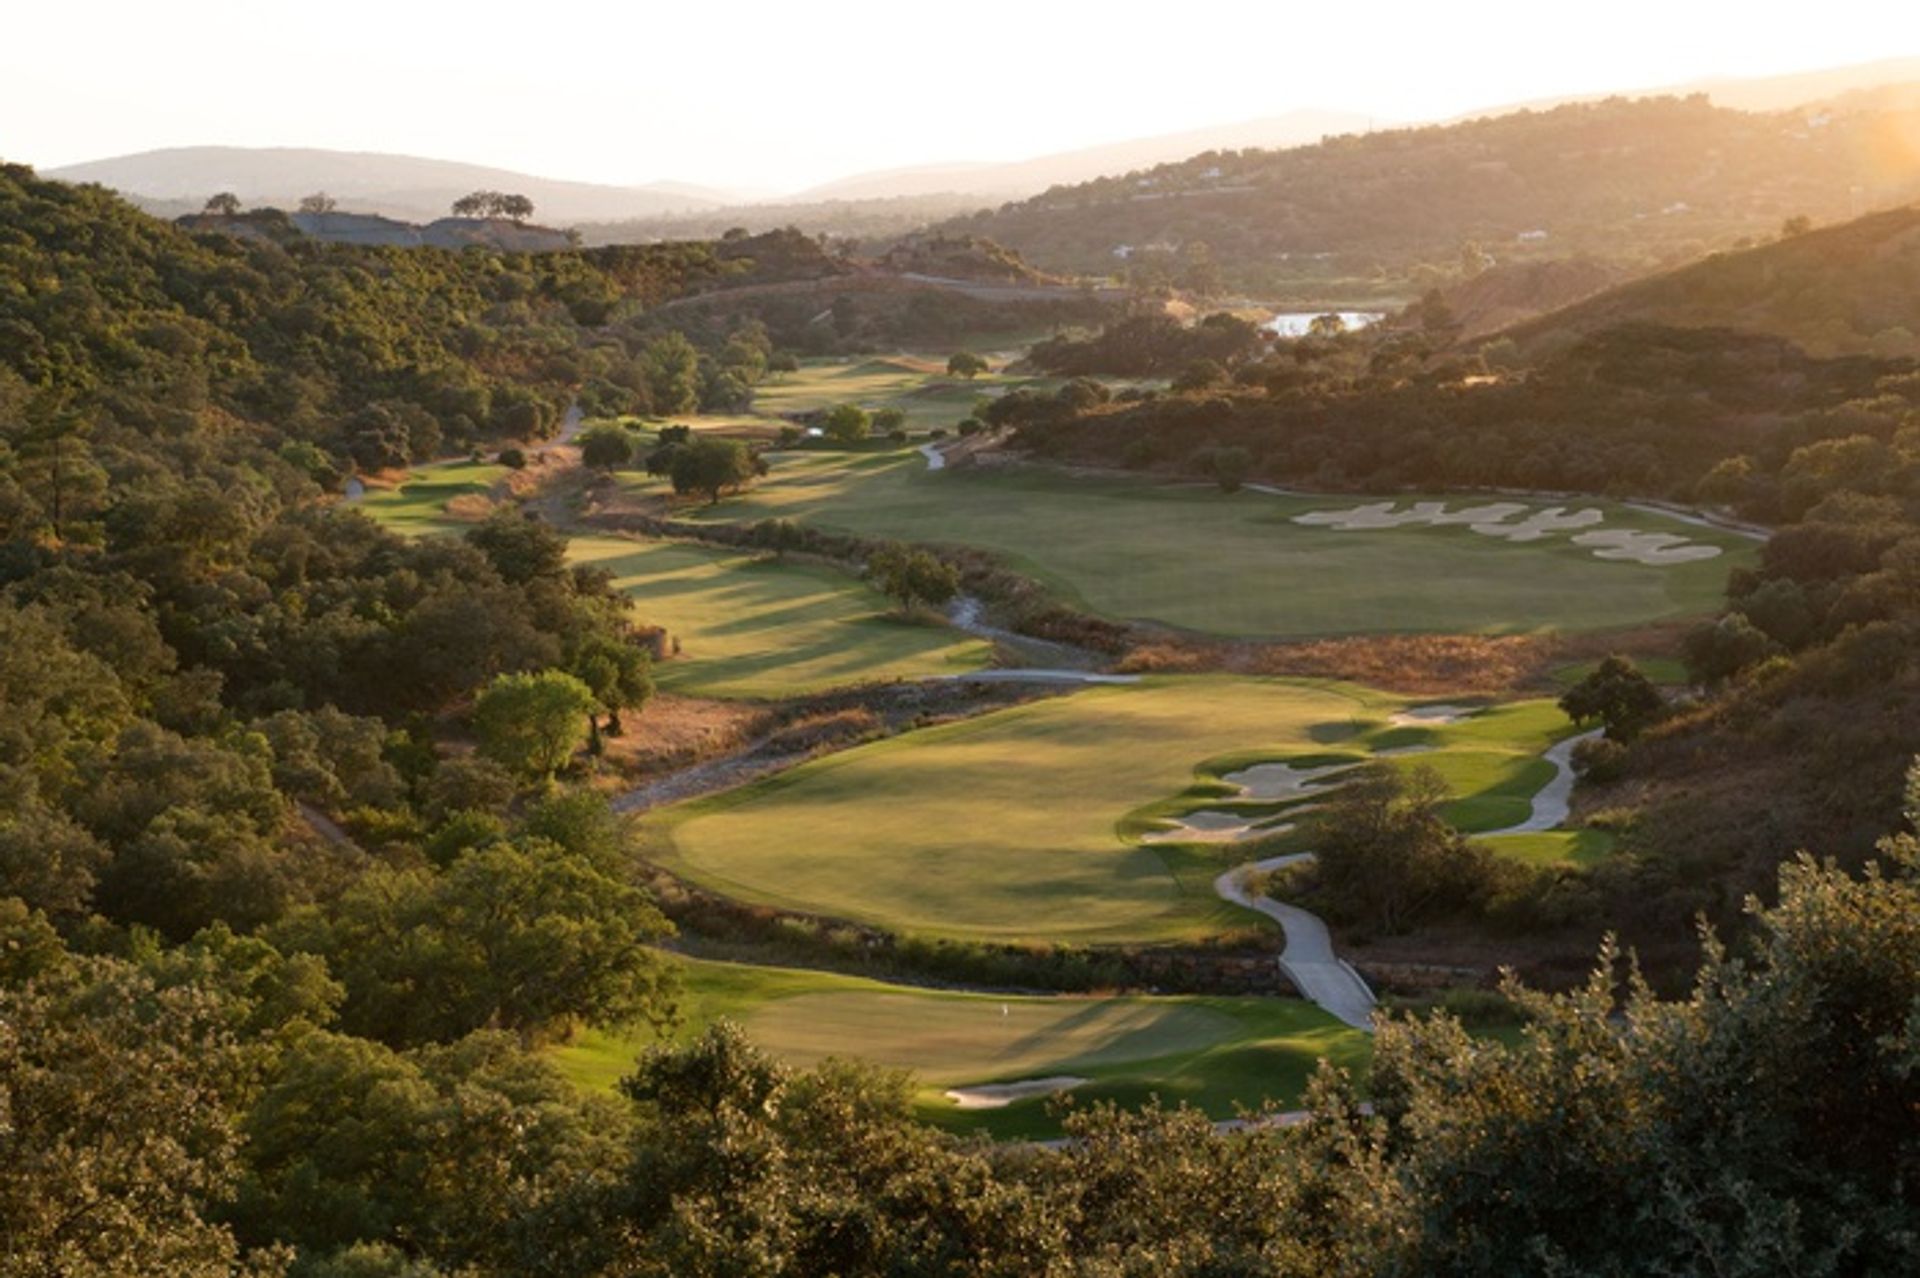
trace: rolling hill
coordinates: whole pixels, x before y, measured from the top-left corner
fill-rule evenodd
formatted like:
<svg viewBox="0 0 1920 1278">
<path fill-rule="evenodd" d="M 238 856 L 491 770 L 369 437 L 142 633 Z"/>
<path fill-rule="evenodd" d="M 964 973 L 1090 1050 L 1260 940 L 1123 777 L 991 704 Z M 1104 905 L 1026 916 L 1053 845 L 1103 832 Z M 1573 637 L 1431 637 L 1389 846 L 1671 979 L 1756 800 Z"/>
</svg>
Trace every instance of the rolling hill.
<svg viewBox="0 0 1920 1278">
<path fill-rule="evenodd" d="M 1636 322 L 1683 328 L 1730 328 L 1787 338 L 1817 355 L 1869 353 L 1887 357 L 1920 356 L 1920 206 L 1911 205 L 1782 238 L 1754 249 L 1716 254 L 1682 268 L 1615 287 L 1507 330 L 1507 335 L 1525 351 L 1543 349 L 1608 328 Z"/>
<path fill-rule="evenodd" d="M 791 202 L 876 199 L 964 192 L 985 202 L 1029 197 L 1056 185 L 1087 181 L 1216 150 L 1306 145 L 1327 137 L 1368 128 L 1372 120 L 1363 113 L 1302 109 L 1271 117 L 1116 142 L 1010 162 L 932 165 L 852 175 L 796 194 Z"/>
<path fill-rule="evenodd" d="M 351 211 L 422 222 L 445 214 L 452 201 L 478 188 L 519 192 L 532 199 L 541 218 L 549 222 L 636 217 L 712 208 L 729 201 L 722 193 L 677 184 L 625 187 L 552 179 L 459 162 L 383 153 L 357 153 L 308 148 L 254 148 L 203 146 L 149 151 L 47 170 L 46 177 L 77 183 L 97 183 L 118 191 L 154 213 L 173 214 L 197 211 L 208 196 L 227 190 L 247 204 L 293 209 L 304 195 L 324 190 Z"/>
<path fill-rule="evenodd" d="M 1719 108 L 1702 96 L 1575 104 L 1444 125 L 1339 137 L 1296 149 L 1207 153 L 1149 170 L 1051 190 L 1036 198 L 941 224 L 945 232 L 983 235 L 1020 252 L 1043 269 L 1093 274 L 1135 269 L 1157 255 L 1179 272 L 1181 257 L 1203 242 L 1227 283 L 1245 288 L 1317 285 L 1339 297 L 1341 287 L 1376 290 L 1392 279 L 1408 288 L 1418 266 L 1451 272 L 1464 243 L 1475 242 L 1500 262 L 1586 255 L 1645 268 L 1685 260 L 1744 236 L 1773 233 L 1789 215 L 1831 220 L 1920 196 L 1920 107 L 1870 95 L 1848 107 L 1764 115 Z"/>
</svg>

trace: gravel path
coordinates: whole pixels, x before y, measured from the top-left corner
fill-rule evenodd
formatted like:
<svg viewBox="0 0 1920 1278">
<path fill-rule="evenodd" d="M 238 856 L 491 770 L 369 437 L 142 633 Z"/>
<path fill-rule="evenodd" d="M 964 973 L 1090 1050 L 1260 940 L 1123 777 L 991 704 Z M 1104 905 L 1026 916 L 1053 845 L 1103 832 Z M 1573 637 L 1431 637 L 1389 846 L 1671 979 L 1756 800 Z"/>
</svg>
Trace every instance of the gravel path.
<svg viewBox="0 0 1920 1278">
<path fill-rule="evenodd" d="M 1301 908 L 1252 891 L 1250 877 L 1311 858 L 1313 852 L 1300 852 L 1265 859 L 1230 869 L 1214 879 L 1215 891 L 1222 899 L 1263 914 L 1280 924 L 1286 939 L 1278 964 L 1305 997 L 1352 1027 L 1370 1029 L 1375 997 L 1360 974 L 1335 952 L 1329 929 L 1321 918 Z M 1557 828 L 1567 820 L 1575 778 L 1571 766 L 1571 754 L 1580 743 L 1600 735 L 1597 730 L 1566 738 L 1541 755 L 1555 770 L 1554 776 L 1532 797 L 1529 817 L 1513 826 L 1482 833 L 1497 834 L 1539 832 Z"/>
<path fill-rule="evenodd" d="M 1371 990 L 1355 970 L 1336 955 L 1328 927 L 1318 916 L 1298 907 L 1253 892 L 1248 881 L 1252 873 L 1271 870 L 1312 858 L 1311 851 L 1267 858 L 1226 872 L 1215 878 L 1215 892 L 1224 899 L 1272 918 L 1282 926 L 1286 943 L 1278 963 L 1304 996 L 1352 1027 L 1370 1029 L 1375 1000 Z"/>
</svg>

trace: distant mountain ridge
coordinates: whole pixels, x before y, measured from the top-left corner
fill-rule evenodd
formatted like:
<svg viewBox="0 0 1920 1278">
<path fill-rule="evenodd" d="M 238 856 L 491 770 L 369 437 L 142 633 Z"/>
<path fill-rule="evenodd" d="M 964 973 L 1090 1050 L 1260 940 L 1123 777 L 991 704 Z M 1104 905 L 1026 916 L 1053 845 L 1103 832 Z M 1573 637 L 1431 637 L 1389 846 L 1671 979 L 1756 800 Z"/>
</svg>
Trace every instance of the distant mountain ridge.
<svg viewBox="0 0 1920 1278">
<path fill-rule="evenodd" d="M 731 200 L 726 194 L 674 183 L 626 187 L 553 179 L 460 162 L 391 154 L 303 148 L 250 148 L 207 146 L 156 150 L 45 170 L 44 176 L 65 182 L 101 184 L 160 214 L 195 210 L 210 196 L 223 190 L 237 195 L 244 205 L 294 209 L 302 197 L 323 190 L 349 211 L 424 222 L 446 215 L 453 200 L 480 188 L 528 195 L 542 220 L 555 222 L 649 216 L 714 208 Z"/>
<path fill-rule="evenodd" d="M 1363 113 L 1301 108 L 1276 116 L 1099 145 L 1008 162 L 950 163 L 857 174 L 802 191 L 788 202 L 891 198 L 956 193 L 974 194 L 984 200 L 1024 198 L 1060 184 L 1074 183 L 1177 160 L 1211 150 L 1235 150 L 1248 147 L 1279 148 L 1310 144 L 1329 136 L 1364 130 L 1378 122 Z"/>
</svg>

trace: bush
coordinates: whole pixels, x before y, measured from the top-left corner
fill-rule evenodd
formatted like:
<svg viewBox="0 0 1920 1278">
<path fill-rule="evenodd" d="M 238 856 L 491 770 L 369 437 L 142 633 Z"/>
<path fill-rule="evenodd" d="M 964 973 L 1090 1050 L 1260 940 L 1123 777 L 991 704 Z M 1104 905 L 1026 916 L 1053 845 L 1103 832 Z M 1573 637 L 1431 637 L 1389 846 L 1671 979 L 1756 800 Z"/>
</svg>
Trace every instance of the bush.
<svg viewBox="0 0 1920 1278">
<path fill-rule="evenodd" d="M 501 450 L 496 459 L 496 463 L 516 471 L 524 468 L 528 462 L 525 452 L 520 448 L 514 447 Z"/>
<path fill-rule="evenodd" d="M 865 410 L 854 404 L 841 404 L 828 412 L 822 422 L 822 427 L 827 437 L 836 443 L 843 445 L 855 444 L 867 438 L 871 429 L 871 420 Z"/>
<path fill-rule="evenodd" d="M 984 424 L 977 418 L 971 416 L 962 420 L 957 426 L 958 434 L 962 437 L 970 437 L 981 433 L 985 428 Z"/>
<path fill-rule="evenodd" d="M 1579 742 L 1571 754 L 1571 765 L 1576 775 L 1591 782 L 1606 783 L 1619 779 L 1625 772 L 1629 754 L 1628 748 L 1618 740 L 1606 736 Z"/>
<path fill-rule="evenodd" d="M 607 471 L 628 465 L 635 456 L 635 442 L 631 434 L 623 427 L 613 424 L 602 424 L 589 429 L 580 439 L 582 462 L 589 467 Z"/>
</svg>

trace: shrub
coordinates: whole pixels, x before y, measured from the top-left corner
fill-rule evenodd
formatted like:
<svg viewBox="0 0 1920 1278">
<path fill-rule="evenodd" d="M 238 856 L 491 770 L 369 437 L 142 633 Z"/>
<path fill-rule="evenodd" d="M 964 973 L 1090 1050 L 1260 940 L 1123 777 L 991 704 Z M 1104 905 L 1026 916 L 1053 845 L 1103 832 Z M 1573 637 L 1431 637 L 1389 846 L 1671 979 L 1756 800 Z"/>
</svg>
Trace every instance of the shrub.
<svg viewBox="0 0 1920 1278">
<path fill-rule="evenodd" d="M 821 423 L 827 437 L 837 443 L 844 445 L 851 445 L 867 438 L 871 428 L 871 420 L 865 410 L 854 404 L 841 404 L 828 412 Z"/>
<path fill-rule="evenodd" d="M 496 459 L 498 464 L 517 471 L 523 469 L 527 463 L 526 453 L 521 449 L 514 446 L 500 451 Z"/>
<path fill-rule="evenodd" d="M 1597 783 L 1605 783 L 1619 779 L 1625 772 L 1629 754 L 1627 747 L 1617 738 L 1601 737 L 1580 742 L 1572 751 L 1571 766 L 1578 777 Z"/>
</svg>

